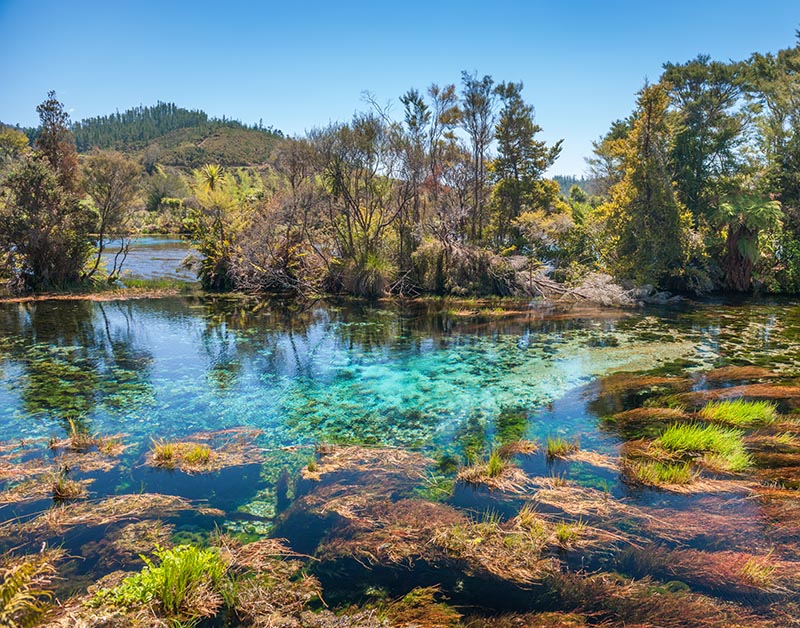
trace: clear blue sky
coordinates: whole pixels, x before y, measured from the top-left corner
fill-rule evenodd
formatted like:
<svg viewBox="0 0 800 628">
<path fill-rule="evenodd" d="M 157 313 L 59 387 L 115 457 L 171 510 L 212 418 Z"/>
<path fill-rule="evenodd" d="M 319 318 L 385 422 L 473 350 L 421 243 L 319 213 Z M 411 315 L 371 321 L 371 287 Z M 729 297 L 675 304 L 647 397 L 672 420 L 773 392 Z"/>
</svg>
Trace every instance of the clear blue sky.
<svg viewBox="0 0 800 628">
<path fill-rule="evenodd" d="M 545 140 L 565 139 L 562 155 L 552 173 L 583 173 L 592 141 L 605 132 L 611 121 L 627 115 L 645 78 L 657 79 L 664 61 L 683 62 L 703 52 L 721 60 L 746 58 L 752 51 L 773 51 L 793 45 L 800 22 L 800 0 L 587 1 L 426 2 L 270 1 L 101 1 L 0 0 L 0 121 L 33 126 L 37 121 L 35 106 L 54 88 L 75 120 L 162 100 L 251 123 L 260 120 L 293 135 L 349 116 L 363 106 L 362 92 L 369 89 L 381 103 L 392 100 L 398 114 L 397 97 L 410 87 L 424 88 L 431 83 L 459 82 L 461 69 L 492 75 L 497 80 L 524 81 L 526 98 L 534 105 Z"/>
</svg>

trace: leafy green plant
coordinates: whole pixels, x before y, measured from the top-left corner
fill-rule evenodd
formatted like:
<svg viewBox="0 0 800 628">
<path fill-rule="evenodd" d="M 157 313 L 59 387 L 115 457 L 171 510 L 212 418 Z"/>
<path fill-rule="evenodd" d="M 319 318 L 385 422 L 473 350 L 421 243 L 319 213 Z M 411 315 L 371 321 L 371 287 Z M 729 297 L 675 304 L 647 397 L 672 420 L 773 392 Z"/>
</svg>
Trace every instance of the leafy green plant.
<svg viewBox="0 0 800 628">
<path fill-rule="evenodd" d="M 57 572 L 44 553 L 34 556 L 12 561 L 0 568 L 0 626 L 12 628 L 24 628 L 35 625 L 48 608 L 47 602 L 52 596 L 49 586 L 52 578 Z"/>
<path fill-rule="evenodd" d="M 196 625 L 202 618 L 214 616 L 224 601 L 231 602 L 223 597 L 231 591 L 227 577 L 227 566 L 216 549 L 203 549 L 190 545 L 181 545 L 171 549 L 157 548 L 154 553 L 158 563 L 148 557 L 142 556 L 146 566 L 139 573 L 124 579 L 117 587 L 98 590 L 92 602 L 97 605 L 108 604 L 129 608 L 150 605 L 175 624 L 184 627 Z"/>
</svg>

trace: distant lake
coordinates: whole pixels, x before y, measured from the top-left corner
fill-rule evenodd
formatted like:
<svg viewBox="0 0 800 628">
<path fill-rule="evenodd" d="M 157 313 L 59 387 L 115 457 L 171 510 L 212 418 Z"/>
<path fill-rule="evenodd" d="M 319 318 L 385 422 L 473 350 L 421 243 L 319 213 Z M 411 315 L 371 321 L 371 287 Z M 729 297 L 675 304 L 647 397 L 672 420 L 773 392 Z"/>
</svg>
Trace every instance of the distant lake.
<svg viewBox="0 0 800 628">
<path fill-rule="evenodd" d="M 196 253 L 189 243 L 176 235 L 149 235 L 136 238 L 132 240 L 128 255 L 123 266 L 122 278 L 129 277 L 148 279 L 173 279 L 191 282 L 197 281 L 197 277 L 194 271 L 181 267 L 182 261 L 191 253 Z M 113 264 L 113 258 L 119 246 L 119 240 L 109 241 L 103 257 L 104 261 L 109 269 Z"/>
</svg>

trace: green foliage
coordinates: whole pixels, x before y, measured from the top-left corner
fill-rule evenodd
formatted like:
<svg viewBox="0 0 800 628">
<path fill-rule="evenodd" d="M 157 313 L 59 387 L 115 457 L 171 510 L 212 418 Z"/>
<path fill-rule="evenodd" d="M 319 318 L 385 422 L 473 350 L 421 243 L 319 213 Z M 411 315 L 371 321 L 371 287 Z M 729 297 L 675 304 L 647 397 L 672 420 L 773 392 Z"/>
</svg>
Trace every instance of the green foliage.
<svg viewBox="0 0 800 628">
<path fill-rule="evenodd" d="M 177 134 L 181 131 L 199 131 L 204 137 L 229 130 L 251 131 L 269 138 L 280 137 L 281 133 L 271 128 L 259 125 L 249 126 L 235 120 L 210 118 L 205 112 L 197 110 L 188 110 L 177 106 L 173 103 L 158 102 L 155 106 L 136 107 L 121 113 L 85 119 L 72 126 L 78 149 L 82 152 L 95 148 L 123 148 L 140 147 L 158 139 L 164 148 L 169 148 L 170 141 L 164 142 L 162 137 L 171 134 Z M 238 165 L 239 162 L 225 165 Z"/>
<path fill-rule="evenodd" d="M 81 276 L 81 272 L 92 251 L 89 235 L 95 223 L 95 214 L 59 184 L 58 178 L 50 165 L 44 158 L 27 157 L 13 169 L 3 183 L 7 193 L 6 202 L 0 209 L 0 247 L 4 253 L 6 268 L 13 290 L 20 292 L 61 287 L 77 282 Z"/>
<path fill-rule="evenodd" d="M 746 427 L 769 424 L 775 421 L 777 417 L 775 404 L 767 401 L 748 401 L 741 399 L 709 402 L 700 412 L 700 416 L 704 419 L 715 422 L 741 427 Z"/>
<path fill-rule="evenodd" d="M 561 437 L 549 437 L 548 435 L 546 442 L 546 451 L 548 457 L 563 457 L 578 450 L 579 446 L 577 442 L 569 441 Z"/>
<path fill-rule="evenodd" d="M 201 444 L 195 444 L 184 454 L 184 458 L 187 463 L 191 465 L 205 465 L 210 461 L 211 455 L 211 450 L 209 446 Z"/>
<path fill-rule="evenodd" d="M 621 179 L 610 188 L 610 200 L 598 210 L 606 219 L 606 241 L 603 254 L 607 262 L 617 275 L 629 278 L 639 283 L 662 285 L 682 268 L 685 258 L 684 244 L 687 240 L 687 215 L 674 194 L 668 159 L 672 131 L 667 112 L 670 100 L 664 85 L 646 85 L 640 92 L 636 109 L 628 132 L 624 136 L 614 140 L 609 149 L 619 160 L 623 174 Z"/>
<path fill-rule="evenodd" d="M 25 628 L 39 624 L 39 620 L 48 608 L 47 600 L 52 596 L 49 586 L 56 571 L 45 553 L 34 556 L 27 556 L 20 559 L 6 558 L 6 562 L 0 569 L 0 626 L 12 628 Z"/>
<path fill-rule="evenodd" d="M 740 471 L 752 465 L 752 459 L 746 451 L 742 440 L 743 432 L 740 430 L 711 425 L 692 424 L 675 424 L 668 427 L 659 437 L 656 442 L 666 450 L 679 454 L 711 454 L 709 461 L 713 466 L 725 471 Z"/>
<path fill-rule="evenodd" d="M 117 586 L 111 589 L 102 589 L 96 593 L 93 602 L 98 605 L 107 604 L 134 609 L 143 606 L 151 606 L 175 625 L 185 627 L 196 625 L 203 617 L 212 617 L 223 602 L 223 594 L 228 592 L 227 566 L 216 549 L 202 549 L 189 545 L 182 545 L 169 549 L 155 549 L 155 561 L 142 555 L 145 565 L 141 572 L 126 578 Z"/>
<path fill-rule="evenodd" d="M 676 484 L 680 485 L 690 483 L 696 475 L 693 471 L 690 463 L 686 462 L 664 462 L 653 460 L 648 460 L 644 461 L 636 461 L 631 464 L 631 469 L 633 477 L 644 484 L 654 486 L 658 486 L 668 484 Z"/>
<path fill-rule="evenodd" d="M 506 461 L 503 459 L 498 451 L 492 451 L 488 460 L 486 471 L 488 477 L 493 478 L 499 477 L 503 472 L 507 465 Z"/>
</svg>

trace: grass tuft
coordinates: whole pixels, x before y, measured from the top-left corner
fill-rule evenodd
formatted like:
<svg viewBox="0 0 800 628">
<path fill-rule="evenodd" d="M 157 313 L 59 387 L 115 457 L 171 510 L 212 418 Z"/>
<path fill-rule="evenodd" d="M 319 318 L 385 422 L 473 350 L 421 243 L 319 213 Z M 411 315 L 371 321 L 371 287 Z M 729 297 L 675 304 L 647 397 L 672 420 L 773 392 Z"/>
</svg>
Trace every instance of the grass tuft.
<svg viewBox="0 0 800 628">
<path fill-rule="evenodd" d="M 506 467 L 507 464 L 498 451 L 493 451 L 490 456 L 486 468 L 486 473 L 489 478 L 496 478 L 501 476 Z"/>
<path fill-rule="evenodd" d="M 645 485 L 657 486 L 675 484 L 681 485 L 690 483 L 696 476 L 688 462 L 668 463 L 652 460 L 646 461 L 637 461 L 631 464 L 631 470 L 634 478 Z"/>
<path fill-rule="evenodd" d="M 674 424 L 667 428 L 657 440 L 658 444 L 668 451 L 679 454 L 712 454 L 703 460 L 711 463 L 712 468 L 723 471 L 741 471 L 752 465 L 752 458 L 745 450 L 742 438 L 743 434 L 741 430 L 712 425 L 690 424 Z"/>
<path fill-rule="evenodd" d="M 81 483 L 74 480 L 66 479 L 63 475 L 59 475 L 52 485 L 52 498 L 56 501 L 67 501 L 82 498 L 85 494 L 85 488 Z"/>
<path fill-rule="evenodd" d="M 741 399 L 734 400 L 713 401 L 707 404 L 699 413 L 702 418 L 713 422 L 742 427 L 765 425 L 773 422 L 777 419 L 776 404 L 766 401 L 748 401 Z"/>
<path fill-rule="evenodd" d="M 200 444 L 194 444 L 184 454 L 184 459 L 189 465 L 198 466 L 203 466 L 208 464 L 211 458 L 211 450 L 208 445 Z"/>
<path fill-rule="evenodd" d="M 559 436 L 560 437 L 548 437 L 546 443 L 546 450 L 547 456 L 551 458 L 560 457 L 564 457 L 578 450 L 579 446 L 577 442 L 573 441 L 569 441 Z"/>
</svg>

